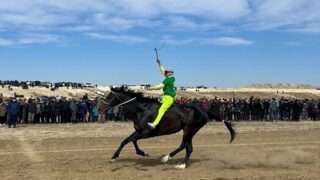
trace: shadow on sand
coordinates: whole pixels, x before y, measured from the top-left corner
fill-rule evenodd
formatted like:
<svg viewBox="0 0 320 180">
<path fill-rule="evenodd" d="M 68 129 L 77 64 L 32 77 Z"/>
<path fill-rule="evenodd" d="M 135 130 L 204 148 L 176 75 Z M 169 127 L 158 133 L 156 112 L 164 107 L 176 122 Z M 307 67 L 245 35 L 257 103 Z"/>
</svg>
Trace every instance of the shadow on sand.
<svg viewBox="0 0 320 180">
<path fill-rule="evenodd" d="M 166 163 L 162 163 L 161 160 L 162 157 L 156 158 L 157 157 L 152 158 L 148 157 L 150 158 L 139 158 L 141 159 L 133 158 L 129 158 L 119 159 L 115 162 L 110 163 L 111 166 L 118 166 L 113 168 L 112 167 L 112 172 L 115 172 L 122 169 L 127 168 L 133 168 L 140 171 L 146 171 L 150 170 L 147 168 L 151 167 L 159 169 L 159 167 L 164 167 L 160 170 L 163 171 L 172 170 L 174 165 L 180 164 L 183 160 L 185 158 L 181 158 L 173 159 Z M 192 166 L 192 164 L 207 161 L 209 161 L 209 159 L 191 159 L 189 164 L 188 167 Z M 167 166 L 169 165 L 170 167 Z"/>
</svg>

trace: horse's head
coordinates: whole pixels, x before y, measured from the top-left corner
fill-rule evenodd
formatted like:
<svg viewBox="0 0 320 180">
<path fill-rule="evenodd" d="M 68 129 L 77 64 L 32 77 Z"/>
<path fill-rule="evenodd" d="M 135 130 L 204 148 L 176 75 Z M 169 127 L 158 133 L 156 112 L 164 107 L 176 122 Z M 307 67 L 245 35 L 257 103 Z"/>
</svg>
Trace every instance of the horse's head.
<svg viewBox="0 0 320 180">
<path fill-rule="evenodd" d="M 112 107 L 122 103 L 123 102 L 131 98 L 127 95 L 125 93 L 126 90 L 122 87 L 120 88 L 111 88 L 111 91 L 105 99 L 104 103 L 107 104 L 108 107 Z"/>
</svg>

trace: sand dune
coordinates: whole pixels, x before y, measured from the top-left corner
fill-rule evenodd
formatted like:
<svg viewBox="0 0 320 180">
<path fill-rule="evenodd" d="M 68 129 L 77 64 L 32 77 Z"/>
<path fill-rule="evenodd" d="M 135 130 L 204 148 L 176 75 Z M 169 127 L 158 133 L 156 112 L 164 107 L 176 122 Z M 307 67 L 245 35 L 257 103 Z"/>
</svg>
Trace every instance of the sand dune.
<svg viewBox="0 0 320 180">
<path fill-rule="evenodd" d="M 200 98 L 205 96 L 209 98 L 218 97 L 229 98 L 234 97 L 238 97 L 243 98 L 253 96 L 258 96 L 262 98 L 269 98 L 273 97 L 278 98 L 282 97 L 295 98 L 301 98 L 299 99 L 308 98 L 320 98 L 320 90 L 315 87 L 307 85 L 277 84 L 274 85 L 270 84 L 253 84 L 255 85 L 244 86 L 236 88 L 213 88 L 201 89 L 189 88 L 184 91 L 177 90 L 177 97 L 194 98 Z M 4 88 L 0 87 L 0 93 L 2 93 L 4 97 L 11 97 L 15 94 L 22 95 L 26 98 L 32 97 L 49 96 L 63 96 L 69 98 L 79 98 L 83 97 L 86 93 L 90 96 L 97 96 L 96 91 L 99 91 L 107 93 L 111 89 L 107 86 L 99 86 L 96 88 L 74 89 L 68 89 L 64 87 L 59 89 L 55 91 L 51 91 L 50 89 L 42 87 L 30 87 L 27 91 L 19 87 L 13 87 L 13 91 L 9 91 L 8 88 Z M 160 91 L 149 91 L 144 94 L 156 97 L 161 95 L 163 93 Z M 136 91 L 141 91 L 144 89 L 139 86 L 129 87 Z"/>
</svg>

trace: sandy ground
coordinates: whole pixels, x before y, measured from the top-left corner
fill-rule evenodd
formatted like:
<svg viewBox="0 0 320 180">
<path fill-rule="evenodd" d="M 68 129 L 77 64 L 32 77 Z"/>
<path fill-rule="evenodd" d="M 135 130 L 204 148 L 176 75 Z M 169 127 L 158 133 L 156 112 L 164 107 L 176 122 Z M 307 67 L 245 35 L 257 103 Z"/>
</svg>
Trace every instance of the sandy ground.
<svg viewBox="0 0 320 180">
<path fill-rule="evenodd" d="M 247 123 L 238 123 L 236 127 L 238 132 L 237 138 L 234 144 L 228 144 L 229 135 L 222 123 L 211 123 L 205 126 L 194 138 L 194 151 L 191 157 L 191 165 L 185 170 L 174 169 L 174 165 L 182 161 L 185 151 L 181 152 L 177 157 L 165 164 L 161 163 L 161 158 L 179 145 L 181 140 L 181 133 L 174 135 L 154 138 L 140 141 L 139 146 L 151 155 L 147 158 L 136 156 L 132 143 L 125 148 L 117 162 L 113 163 L 108 162 L 112 155 L 123 139 L 131 133 L 133 129 L 131 123 L 82 124 L 75 125 L 71 124 L 61 125 L 23 125 L 14 130 L 6 127 L 0 127 L 0 179 L 42 179 L 144 179 L 214 179 L 218 180 L 231 179 L 318 179 L 320 174 L 320 122 L 302 122 L 296 123 L 274 122 L 249 122 Z"/>
</svg>

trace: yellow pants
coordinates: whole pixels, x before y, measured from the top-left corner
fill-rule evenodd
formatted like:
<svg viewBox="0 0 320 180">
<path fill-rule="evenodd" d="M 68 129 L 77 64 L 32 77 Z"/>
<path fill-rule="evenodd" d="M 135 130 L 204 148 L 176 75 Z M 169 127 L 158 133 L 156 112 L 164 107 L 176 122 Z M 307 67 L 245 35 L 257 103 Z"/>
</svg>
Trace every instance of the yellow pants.
<svg viewBox="0 0 320 180">
<path fill-rule="evenodd" d="M 156 120 L 154 122 L 155 125 L 158 125 L 165 113 L 171 106 L 174 102 L 174 98 L 170 96 L 166 95 L 165 94 L 162 98 L 162 104 L 158 112 L 158 114 Z"/>
</svg>

